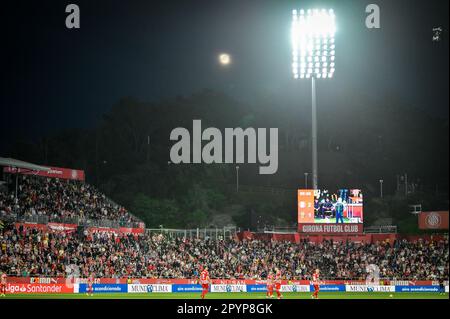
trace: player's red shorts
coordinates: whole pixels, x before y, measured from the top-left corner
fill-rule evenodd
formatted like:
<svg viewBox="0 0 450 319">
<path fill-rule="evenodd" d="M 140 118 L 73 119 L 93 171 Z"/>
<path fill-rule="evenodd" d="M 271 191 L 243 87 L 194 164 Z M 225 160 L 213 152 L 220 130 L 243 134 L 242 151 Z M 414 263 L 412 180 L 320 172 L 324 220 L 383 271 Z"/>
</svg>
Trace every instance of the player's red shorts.
<svg viewBox="0 0 450 319">
<path fill-rule="evenodd" d="M 319 285 L 318 284 L 314 284 L 313 286 L 315 291 L 319 291 L 320 289 L 319 290 Z"/>
<path fill-rule="evenodd" d="M 275 286 L 275 288 L 278 292 L 281 288 L 281 283 L 276 283 Z"/>
<path fill-rule="evenodd" d="M 273 292 L 273 285 L 271 284 L 269 285 L 267 285 L 267 291 L 269 292 Z"/>
<path fill-rule="evenodd" d="M 202 289 L 204 290 L 208 290 L 209 288 L 209 284 L 202 284 Z"/>
</svg>

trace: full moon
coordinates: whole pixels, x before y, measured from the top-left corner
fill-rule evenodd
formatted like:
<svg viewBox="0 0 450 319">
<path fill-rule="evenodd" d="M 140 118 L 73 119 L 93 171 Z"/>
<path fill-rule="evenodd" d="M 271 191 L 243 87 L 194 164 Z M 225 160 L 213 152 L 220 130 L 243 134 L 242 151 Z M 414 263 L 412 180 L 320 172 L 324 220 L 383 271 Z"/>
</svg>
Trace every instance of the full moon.
<svg viewBox="0 0 450 319">
<path fill-rule="evenodd" d="M 225 65 L 227 65 L 231 63 L 231 58 L 229 54 L 223 53 L 219 55 L 219 60 L 220 64 Z"/>
</svg>

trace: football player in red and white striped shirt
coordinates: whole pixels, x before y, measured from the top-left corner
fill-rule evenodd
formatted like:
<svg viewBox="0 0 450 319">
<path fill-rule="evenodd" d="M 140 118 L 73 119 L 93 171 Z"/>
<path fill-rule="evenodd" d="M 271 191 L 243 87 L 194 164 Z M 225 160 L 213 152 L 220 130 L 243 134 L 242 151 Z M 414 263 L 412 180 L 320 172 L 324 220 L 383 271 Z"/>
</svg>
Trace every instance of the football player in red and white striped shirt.
<svg viewBox="0 0 450 319">
<path fill-rule="evenodd" d="M 320 270 L 318 269 L 316 269 L 315 272 L 312 277 L 313 277 L 312 284 L 313 282 L 314 291 L 311 297 L 314 299 L 319 299 L 318 296 L 319 290 L 320 290 L 319 286 Z"/>
<path fill-rule="evenodd" d="M 280 291 L 281 289 L 281 279 L 282 281 L 281 271 L 277 268 L 276 267 L 275 280 L 275 289 L 277 296 L 278 300 L 279 299 L 283 298 L 283 296 Z"/>
<path fill-rule="evenodd" d="M 0 296 L 5 297 L 6 295 L 6 293 L 7 277 L 6 273 L 1 273 L 0 278 Z"/>
<path fill-rule="evenodd" d="M 274 278 L 272 271 L 269 271 L 268 276 L 267 274 L 266 287 L 267 291 L 266 296 L 268 298 L 273 298 L 273 294 Z"/>
<path fill-rule="evenodd" d="M 208 293 L 210 281 L 208 269 L 206 266 L 201 272 L 200 277 L 200 283 L 202 286 L 202 291 L 201 298 L 204 299 L 207 293 Z"/>
<path fill-rule="evenodd" d="M 86 294 L 92 296 L 93 296 L 93 289 L 94 279 L 94 275 L 92 274 L 88 277 L 87 284 L 87 289 Z"/>
</svg>

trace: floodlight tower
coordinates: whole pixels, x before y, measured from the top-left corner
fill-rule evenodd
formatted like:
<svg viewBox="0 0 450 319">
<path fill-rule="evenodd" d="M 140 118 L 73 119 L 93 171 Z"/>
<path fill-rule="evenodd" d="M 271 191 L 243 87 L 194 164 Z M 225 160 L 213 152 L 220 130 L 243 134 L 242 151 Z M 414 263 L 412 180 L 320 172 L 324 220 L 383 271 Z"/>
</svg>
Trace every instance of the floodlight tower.
<svg viewBox="0 0 450 319">
<path fill-rule="evenodd" d="M 293 54 L 292 59 L 292 68 L 294 79 L 311 79 L 312 98 L 312 177 L 313 189 L 318 189 L 317 129 L 316 88 L 316 79 L 332 79 L 335 69 L 335 35 L 336 31 L 335 16 L 333 9 L 310 9 L 306 10 L 292 10 L 293 17 L 292 22 L 291 37 Z"/>
</svg>

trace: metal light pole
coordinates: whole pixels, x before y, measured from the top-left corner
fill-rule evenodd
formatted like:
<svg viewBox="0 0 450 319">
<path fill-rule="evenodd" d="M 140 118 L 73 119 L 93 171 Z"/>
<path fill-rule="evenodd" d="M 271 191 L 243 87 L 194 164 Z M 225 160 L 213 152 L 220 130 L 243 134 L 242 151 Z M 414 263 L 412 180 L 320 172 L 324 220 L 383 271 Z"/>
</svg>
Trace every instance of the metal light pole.
<svg viewBox="0 0 450 319">
<path fill-rule="evenodd" d="M 408 176 L 406 172 L 405 174 L 405 195 L 407 198 L 408 194 Z"/>
<path fill-rule="evenodd" d="M 380 198 L 383 198 L 383 179 L 381 179 L 379 180 L 380 184 Z"/>
<path fill-rule="evenodd" d="M 236 166 L 236 192 L 239 192 L 239 166 Z"/>
<path fill-rule="evenodd" d="M 317 142 L 317 116 L 316 97 L 316 93 L 315 76 L 312 76 L 311 79 L 312 87 L 311 85 L 312 91 L 312 146 L 312 177 L 313 189 L 318 189 L 318 165 Z"/>
<path fill-rule="evenodd" d="M 326 10 L 312 9 L 306 10 L 292 10 L 293 16 L 291 34 L 293 56 L 292 71 L 295 79 L 307 79 L 311 78 L 312 124 L 312 185 L 313 189 L 318 189 L 318 158 L 317 135 L 317 116 L 316 93 L 316 79 L 332 79 L 335 69 L 335 35 L 336 29 L 334 9 Z"/>
</svg>

